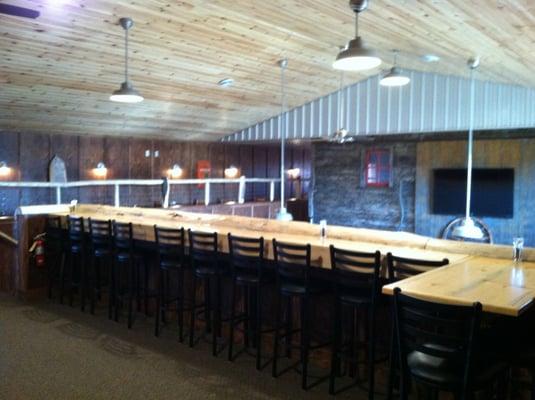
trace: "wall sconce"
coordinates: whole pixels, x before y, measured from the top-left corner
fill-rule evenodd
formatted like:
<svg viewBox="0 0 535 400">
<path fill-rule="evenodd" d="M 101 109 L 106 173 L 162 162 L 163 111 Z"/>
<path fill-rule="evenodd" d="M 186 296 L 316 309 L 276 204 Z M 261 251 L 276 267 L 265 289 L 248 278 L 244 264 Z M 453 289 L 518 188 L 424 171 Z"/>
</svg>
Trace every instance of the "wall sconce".
<svg viewBox="0 0 535 400">
<path fill-rule="evenodd" d="M 287 173 L 290 179 L 299 179 L 300 177 L 300 168 L 293 168 L 287 170 Z"/>
<path fill-rule="evenodd" d="M 11 172 L 11 168 L 9 167 L 8 166 L 6 162 L 2 161 L 1 163 L 0 161 L 0 177 L 7 177 Z"/>
<path fill-rule="evenodd" d="M 173 179 L 177 179 L 181 177 L 183 173 L 183 171 L 181 167 L 177 164 L 174 164 L 172 168 L 168 170 L 168 172 L 169 176 Z"/>
<path fill-rule="evenodd" d="M 101 178 L 106 178 L 107 174 L 107 169 L 104 163 L 103 162 L 99 162 L 97 165 L 97 167 L 93 169 L 93 173 L 96 177 Z"/>
<path fill-rule="evenodd" d="M 232 179 L 238 178 L 237 177 L 240 171 L 236 167 L 231 165 L 230 167 L 225 169 L 224 172 L 225 178 Z"/>
</svg>

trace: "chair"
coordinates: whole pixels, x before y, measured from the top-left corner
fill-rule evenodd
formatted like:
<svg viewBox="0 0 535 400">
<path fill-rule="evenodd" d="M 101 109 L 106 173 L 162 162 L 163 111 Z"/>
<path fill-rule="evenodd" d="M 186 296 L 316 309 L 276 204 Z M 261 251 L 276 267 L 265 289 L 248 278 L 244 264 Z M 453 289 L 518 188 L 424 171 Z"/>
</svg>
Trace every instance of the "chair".
<svg viewBox="0 0 535 400">
<path fill-rule="evenodd" d="M 435 394 L 439 391 L 449 391 L 459 400 L 470 399 L 475 391 L 490 388 L 505 371 L 505 366 L 483 356 L 485 349 L 480 348 L 479 338 L 482 307 L 480 303 L 475 303 L 469 306 L 448 305 L 425 301 L 404 295 L 398 287 L 394 289 L 394 303 L 396 338 L 398 349 L 401 381 L 400 390 L 400 398 L 404 400 L 408 399 L 409 385 L 410 378 Z"/>
<path fill-rule="evenodd" d="M 86 286 L 90 293 L 90 303 L 91 313 L 94 314 L 95 306 L 95 295 L 99 301 L 102 295 L 103 273 L 103 269 L 107 267 L 107 282 L 111 287 L 111 276 L 112 270 L 111 266 L 113 262 L 113 244 L 112 225 L 111 220 L 96 220 L 89 218 L 88 220 L 90 240 L 90 250 L 91 260 L 90 267 L 86 275 Z M 112 302 L 108 302 L 108 316 L 111 320 L 112 309 L 109 306 Z"/>
<path fill-rule="evenodd" d="M 69 289 L 69 304 L 72 308 L 75 289 L 79 289 L 81 296 L 81 309 L 85 312 L 85 289 L 83 286 L 83 278 L 85 274 L 86 248 L 85 240 L 84 219 L 80 217 L 69 216 L 67 220 L 68 224 L 67 237 L 68 248 L 67 253 L 67 261 L 60 273 L 61 288 L 60 289 L 60 303 L 63 304 L 63 299 L 65 287 L 65 279 L 68 279 Z"/>
<path fill-rule="evenodd" d="M 321 294 L 325 291 L 311 279 L 311 245 L 297 245 L 282 243 L 273 238 L 273 246 L 276 269 L 276 319 L 274 329 L 274 340 L 273 353 L 272 376 L 277 378 L 278 374 L 279 343 L 281 339 L 285 339 L 287 357 L 291 358 L 291 348 L 297 348 L 300 352 L 300 363 L 302 370 L 302 380 L 301 385 L 304 390 L 308 389 L 307 379 L 308 375 L 309 351 L 325 345 L 325 343 L 311 347 L 310 308 L 312 298 Z M 293 315 L 292 304 L 294 300 L 298 300 L 300 305 L 300 328 L 293 329 Z M 300 333 L 300 344 L 295 346 L 292 344 L 293 334 Z M 281 307 L 283 298 L 286 300 L 284 322 Z M 285 331 L 282 335 L 281 329 Z"/>
<path fill-rule="evenodd" d="M 60 272 L 64 269 L 66 255 L 65 236 L 61 223 L 61 218 L 58 216 L 47 216 L 45 223 L 45 258 L 48 271 L 48 296 L 51 300 L 54 284 L 55 282 L 60 280 Z"/>
<path fill-rule="evenodd" d="M 335 302 L 333 326 L 333 336 L 331 357 L 331 366 L 329 388 L 329 394 L 335 394 L 335 381 L 340 372 L 340 365 L 342 360 L 346 360 L 350 364 L 355 366 L 359 363 L 358 356 L 358 347 L 365 344 L 367 353 L 368 383 L 368 399 L 374 399 L 376 332 L 376 305 L 380 294 L 379 277 L 381 265 L 381 256 L 379 251 L 372 253 L 357 252 L 339 249 L 331 245 L 330 248 L 331 264 L 334 277 L 334 286 Z M 349 324 L 350 328 L 349 337 L 344 340 L 344 308 L 350 312 Z M 360 323 L 359 313 L 361 315 L 366 335 L 366 341 L 359 343 L 355 340 L 358 335 Z"/>
<path fill-rule="evenodd" d="M 229 329 L 229 337 L 228 360 L 233 361 L 233 352 L 235 329 L 237 325 L 243 324 L 244 340 L 245 347 L 248 348 L 251 335 L 253 340 L 253 346 L 256 350 L 256 369 L 261 370 L 262 326 L 262 289 L 270 281 L 264 271 L 264 238 L 247 238 L 235 236 L 229 233 L 228 238 L 232 281 L 231 298 L 231 311 Z M 236 315 L 236 306 L 240 299 L 238 298 L 240 294 L 244 310 Z"/>
<path fill-rule="evenodd" d="M 189 346 L 193 348 L 194 344 L 195 324 L 196 316 L 203 312 L 205 316 L 205 333 L 212 333 L 212 355 L 217 357 L 218 351 L 218 337 L 221 337 L 221 291 L 222 277 L 226 272 L 219 260 L 218 243 L 218 237 L 217 233 L 210 233 L 188 230 L 189 246 L 189 254 L 191 263 L 193 270 L 193 290 L 192 307 L 190 318 Z M 204 302 L 200 304 L 197 303 L 196 296 L 197 287 L 200 280 L 204 294 Z M 211 290 L 211 284 L 215 284 L 215 296 Z"/>
<path fill-rule="evenodd" d="M 391 283 L 414 276 L 418 274 L 432 270 L 449 264 L 449 260 L 445 258 L 441 260 L 427 260 L 394 256 L 390 251 L 387 255 L 388 278 Z M 393 392 L 394 380 L 396 373 L 396 369 L 395 354 L 396 350 L 395 339 L 395 328 L 393 324 L 392 325 L 389 362 L 390 366 L 387 389 L 387 398 L 388 400 L 392 399 Z"/>
<path fill-rule="evenodd" d="M 157 302 L 155 324 L 155 336 L 158 336 L 160 331 L 160 318 L 165 324 L 169 304 L 176 303 L 176 308 L 178 321 L 179 335 L 180 343 L 184 340 L 183 330 L 184 326 L 185 297 L 184 292 L 184 273 L 187 266 L 185 259 L 185 228 L 175 229 L 164 228 L 154 225 L 157 255 L 157 264 L 159 268 L 158 279 Z M 172 296 L 170 288 L 170 274 L 176 274 L 176 294 Z"/>
</svg>

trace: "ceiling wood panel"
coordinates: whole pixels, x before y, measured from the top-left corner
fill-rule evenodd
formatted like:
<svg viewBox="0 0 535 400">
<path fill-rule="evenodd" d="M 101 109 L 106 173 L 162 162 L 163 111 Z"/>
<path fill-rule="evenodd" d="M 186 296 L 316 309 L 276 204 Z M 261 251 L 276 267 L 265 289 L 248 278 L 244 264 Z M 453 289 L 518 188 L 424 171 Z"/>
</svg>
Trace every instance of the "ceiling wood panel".
<svg viewBox="0 0 535 400">
<path fill-rule="evenodd" d="M 191 140 L 213 140 L 279 113 L 279 72 L 276 62 L 284 56 L 290 59 L 288 74 L 288 105 L 294 107 L 336 90 L 340 76 L 330 67 L 338 47 L 352 37 L 353 17 L 346 0 L 210 0 L 188 0 L 180 2 L 108 0 L 9 0 L 4 3 L 38 9 L 42 16 L 36 21 L 0 15 L 0 129 L 76 134 L 157 137 Z M 477 53 L 482 57 L 481 77 L 489 80 L 535 86 L 535 76 L 529 67 L 535 63 L 535 3 L 530 0 L 373 0 L 361 19 L 361 34 L 388 62 L 393 48 L 400 49 L 399 64 L 411 69 L 461 75 L 466 75 L 465 59 Z M 125 105 L 109 102 L 108 97 L 123 80 L 123 32 L 116 22 L 122 16 L 131 16 L 136 24 L 131 32 L 130 54 L 131 80 L 146 100 L 138 105 Z M 423 64 L 418 56 L 432 52 L 443 58 L 439 64 Z M 228 77 L 235 79 L 235 86 L 226 89 L 218 88 L 217 81 Z M 348 74 L 346 84 L 363 79 L 364 75 Z"/>
</svg>

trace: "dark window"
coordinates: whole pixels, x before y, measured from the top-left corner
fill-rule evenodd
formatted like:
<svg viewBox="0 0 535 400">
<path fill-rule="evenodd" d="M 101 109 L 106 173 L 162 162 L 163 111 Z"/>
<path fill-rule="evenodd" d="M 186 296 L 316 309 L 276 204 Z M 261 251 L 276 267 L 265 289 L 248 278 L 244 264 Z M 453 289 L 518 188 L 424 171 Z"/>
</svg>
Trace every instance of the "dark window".
<svg viewBox="0 0 535 400">
<path fill-rule="evenodd" d="M 365 182 L 367 187 L 387 187 L 390 185 L 391 171 L 391 158 L 390 151 L 386 149 L 370 149 L 366 151 L 365 164 Z"/>
</svg>

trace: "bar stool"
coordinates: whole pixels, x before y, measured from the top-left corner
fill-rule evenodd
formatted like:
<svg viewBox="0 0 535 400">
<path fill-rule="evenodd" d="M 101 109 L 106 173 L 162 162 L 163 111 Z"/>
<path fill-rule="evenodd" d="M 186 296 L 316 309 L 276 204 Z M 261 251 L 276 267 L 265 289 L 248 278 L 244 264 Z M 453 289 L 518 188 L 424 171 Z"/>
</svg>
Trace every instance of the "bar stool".
<svg viewBox="0 0 535 400">
<path fill-rule="evenodd" d="M 184 300 L 185 300 L 184 287 L 184 273 L 187 266 L 185 259 L 185 228 L 175 229 L 162 228 L 155 225 L 154 227 L 157 255 L 157 260 L 159 268 L 157 302 L 155 324 L 155 336 L 158 336 L 160 331 L 160 318 L 165 323 L 168 305 L 172 303 L 176 303 L 179 333 L 179 341 L 183 342 L 184 313 L 185 309 Z M 170 273 L 176 273 L 177 292 L 173 297 L 170 293 Z"/>
<path fill-rule="evenodd" d="M 400 389 L 400 398 L 404 400 L 408 399 L 409 383 L 411 379 L 430 390 L 434 396 L 440 391 L 450 392 L 458 399 L 466 400 L 472 397 L 475 391 L 491 389 L 500 398 L 500 390 L 494 391 L 493 383 L 503 382 L 507 370 L 505 365 L 496 361 L 485 353 L 485 349 L 481 348 L 479 338 L 482 307 L 480 303 L 475 303 L 470 306 L 446 305 L 422 300 L 403 295 L 399 288 L 394 288 L 394 308 L 396 324 L 396 339 L 399 351 L 401 384 Z"/>
<path fill-rule="evenodd" d="M 193 270 L 193 284 L 192 307 L 190 318 L 189 347 L 194 347 L 195 322 L 197 314 L 204 313 L 205 317 L 205 334 L 212 333 L 212 355 L 217 357 L 218 351 L 217 341 L 220 336 L 222 319 L 221 316 L 221 283 L 225 270 L 219 259 L 218 244 L 218 237 L 217 233 L 196 232 L 188 229 L 189 243 L 189 254 L 191 263 Z M 204 303 L 197 304 L 196 295 L 197 288 L 199 280 L 203 288 L 204 294 Z M 212 297 L 211 287 L 211 283 L 215 284 L 215 295 Z"/>
<path fill-rule="evenodd" d="M 320 286 L 315 284 L 310 277 L 311 261 L 311 245 L 297 245 L 282 243 L 273 238 L 273 246 L 276 269 L 276 284 L 277 288 L 276 301 L 276 320 L 274 328 L 274 340 L 273 353 L 272 376 L 277 378 L 278 374 L 277 366 L 279 355 L 279 341 L 284 338 L 286 346 L 286 356 L 290 359 L 292 347 L 300 350 L 300 363 L 302 370 L 302 389 L 307 390 L 309 351 L 326 345 L 324 344 L 311 346 L 310 310 L 311 300 L 325 291 Z M 300 326 L 294 330 L 292 324 L 293 313 L 292 308 L 293 300 L 298 300 L 300 304 Z M 300 333 L 300 345 L 292 345 L 292 338 L 295 333 Z M 281 307 L 283 297 L 286 301 L 284 322 Z M 281 329 L 286 330 L 282 335 Z"/>
<path fill-rule="evenodd" d="M 232 282 L 231 296 L 232 302 L 229 329 L 229 337 L 228 360 L 233 361 L 234 332 L 237 326 L 243 323 L 244 341 L 245 348 L 249 348 L 249 338 L 252 330 L 253 346 L 256 350 L 256 369 L 261 370 L 262 326 L 262 289 L 269 281 L 268 277 L 264 272 L 264 238 L 247 238 L 235 236 L 229 233 L 228 237 Z M 240 295 L 244 310 L 236 314 L 236 308 Z"/>
<path fill-rule="evenodd" d="M 329 388 L 329 394 L 335 394 L 335 380 L 340 371 L 340 364 L 343 359 L 355 367 L 359 363 L 358 348 L 365 344 L 367 353 L 368 383 L 368 396 L 370 400 L 374 398 L 375 378 L 376 318 L 376 307 L 379 295 L 379 276 L 381 265 L 381 255 L 379 251 L 372 253 L 350 251 L 339 249 L 331 245 L 330 248 L 331 264 L 334 277 L 334 286 L 335 302 L 333 328 L 333 334 Z M 363 318 L 363 325 L 366 336 L 365 342 L 355 343 L 356 336 L 358 337 L 360 322 L 358 317 L 359 312 Z M 349 324 L 350 328 L 349 336 L 344 342 L 344 308 L 350 312 Z"/>
<path fill-rule="evenodd" d="M 80 217 L 69 216 L 67 220 L 68 224 L 67 241 L 68 245 L 67 256 L 67 261 L 60 273 L 61 288 L 60 291 L 60 303 L 63 304 L 63 300 L 65 285 L 65 279 L 68 278 L 69 290 L 69 304 L 72 308 L 73 302 L 73 298 L 75 289 L 79 289 L 81 297 L 81 309 L 85 312 L 85 289 L 83 286 L 83 277 L 85 274 L 85 242 L 84 219 Z"/>
<path fill-rule="evenodd" d="M 394 256 L 390 251 L 387 255 L 388 280 L 392 283 L 425 272 L 450 264 L 447 258 L 440 260 L 427 260 Z M 392 399 L 393 393 L 394 381 L 397 369 L 396 360 L 395 327 L 393 323 L 391 337 L 389 362 L 390 366 L 387 389 L 387 398 L 388 400 Z"/>
<path fill-rule="evenodd" d="M 108 269 L 107 277 L 108 285 L 111 286 L 111 276 L 112 270 L 111 266 L 113 262 L 113 244 L 112 225 L 111 220 L 96 220 L 89 218 L 88 220 L 90 236 L 90 248 L 91 262 L 89 270 L 86 276 L 86 286 L 89 290 L 90 294 L 90 301 L 91 313 L 94 314 L 95 306 L 95 295 L 99 301 L 102 297 L 103 271 L 104 267 Z M 110 306 L 111 302 L 108 302 L 108 316 L 111 320 L 112 314 L 112 310 Z"/>
<path fill-rule="evenodd" d="M 64 267 L 66 255 L 65 236 L 61 224 L 61 218 L 58 216 L 47 216 L 45 223 L 45 258 L 48 271 L 48 298 L 52 299 L 52 295 L 54 283 L 60 281 L 60 273 Z"/>
</svg>

